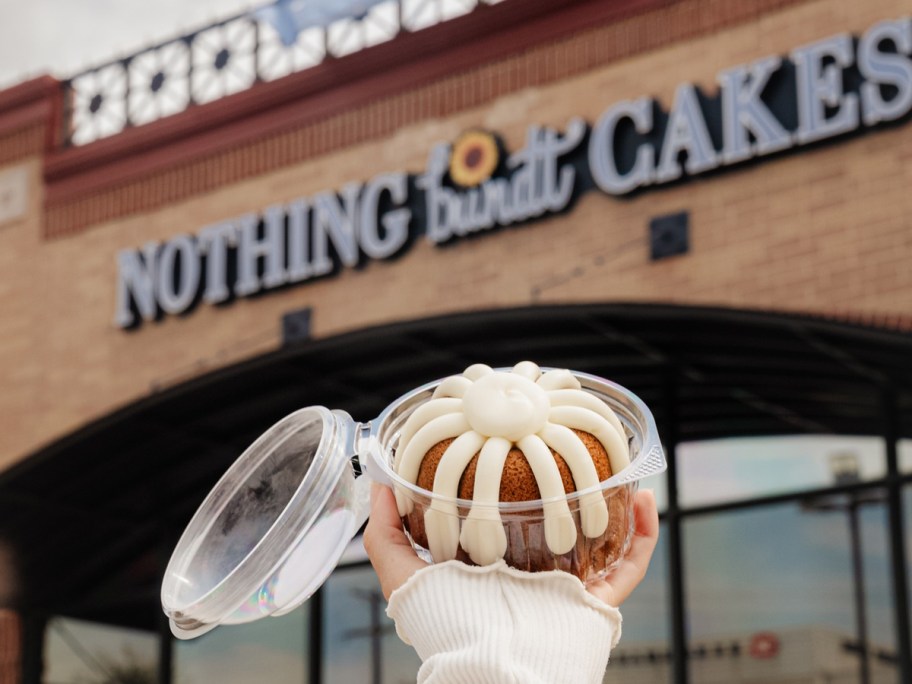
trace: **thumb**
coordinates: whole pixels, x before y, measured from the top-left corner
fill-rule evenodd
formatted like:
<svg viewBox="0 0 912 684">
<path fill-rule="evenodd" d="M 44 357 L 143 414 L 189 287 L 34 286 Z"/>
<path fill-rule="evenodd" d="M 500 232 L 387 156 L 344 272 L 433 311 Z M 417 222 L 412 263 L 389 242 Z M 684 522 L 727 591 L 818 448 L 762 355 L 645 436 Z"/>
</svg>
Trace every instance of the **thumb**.
<svg viewBox="0 0 912 684">
<path fill-rule="evenodd" d="M 384 596 L 389 599 L 390 594 L 398 588 L 415 572 L 426 565 L 416 554 L 402 529 L 395 499 L 391 490 L 387 487 L 374 483 L 371 488 L 371 513 L 363 538 L 364 547 L 379 579 Z"/>
</svg>

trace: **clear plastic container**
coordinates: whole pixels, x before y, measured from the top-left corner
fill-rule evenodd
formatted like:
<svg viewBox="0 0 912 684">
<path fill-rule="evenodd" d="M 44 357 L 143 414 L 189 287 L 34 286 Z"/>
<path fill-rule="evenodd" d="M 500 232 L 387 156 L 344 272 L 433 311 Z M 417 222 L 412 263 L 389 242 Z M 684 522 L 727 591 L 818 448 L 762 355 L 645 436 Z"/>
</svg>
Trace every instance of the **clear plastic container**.
<svg viewBox="0 0 912 684">
<path fill-rule="evenodd" d="M 579 513 L 580 499 L 593 490 L 583 490 L 565 496 L 577 527 L 577 543 L 570 552 L 558 555 L 551 552 L 544 540 L 544 523 L 543 508 L 549 500 L 500 503 L 495 507 L 504 524 L 508 544 L 504 559 L 508 564 L 523 570 L 534 571 L 558 569 L 569 572 L 587 582 L 601 578 L 613 568 L 629 547 L 633 531 L 633 499 L 640 479 L 665 470 L 665 459 L 651 412 L 638 397 L 622 386 L 589 374 L 573 373 L 584 389 L 606 403 L 617 415 L 627 434 L 631 457 L 631 465 L 597 486 L 608 505 L 609 523 L 604 535 L 588 539 L 582 532 Z M 403 525 L 417 553 L 429 562 L 434 562 L 424 531 L 424 516 L 435 498 L 455 505 L 459 524 L 463 525 L 473 502 L 461 499 L 447 500 L 400 478 L 390 467 L 399 432 L 411 413 L 430 398 L 440 381 L 416 389 L 395 402 L 375 420 L 375 431 L 383 477 L 402 495 L 415 505 L 403 519 Z M 461 547 L 457 559 L 472 562 Z"/>
<path fill-rule="evenodd" d="M 405 421 L 417 407 L 429 400 L 440 380 L 416 389 L 393 402 L 373 421 L 357 424 L 348 414 L 319 407 L 304 408 L 277 422 L 239 457 L 202 503 L 177 544 L 164 576 L 161 595 L 163 609 L 170 619 L 172 631 L 179 638 L 193 638 L 221 624 L 238 624 L 289 612 L 308 599 L 332 571 L 345 548 L 368 517 L 370 480 L 387 484 L 414 504 L 402 523 L 417 553 L 429 562 L 434 562 L 424 534 L 424 516 L 433 499 L 455 505 L 456 524 L 463 525 L 472 502 L 459 499 L 447 500 L 402 479 L 391 468 L 398 438 Z M 633 531 L 633 500 L 639 479 L 665 470 L 665 461 L 652 415 L 640 399 L 621 386 L 588 374 L 573 373 L 585 390 L 608 404 L 622 422 L 630 447 L 631 465 L 595 487 L 565 496 L 578 529 L 576 545 L 566 554 L 553 554 L 544 542 L 544 508 L 550 500 L 496 504 L 507 540 L 506 562 L 520 569 L 532 571 L 562 569 L 588 582 L 604 576 L 628 550 Z M 589 539 L 580 532 L 579 500 L 597 490 L 607 501 L 610 521 L 604 535 Z M 461 548 L 458 557 L 470 561 Z"/>
<path fill-rule="evenodd" d="M 579 506 L 579 499 L 575 497 L 569 503 L 570 512 L 577 528 L 576 544 L 569 552 L 562 554 L 552 553 L 546 542 L 542 501 L 501 503 L 495 507 L 504 527 L 507 547 L 503 558 L 507 564 L 521 570 L 533 572 L 552 570 L 561 570 L 572 574 L 589 583 L 606 575 L 617 563 L 629 547 L 634 525 L 633 498 L 638 483 L 633 482 L 603 490 L 602 494 L 608 506 L 609 522 L 607 530 L 599 537 L 589 538 L 582 534 Z M 420 556 L 429 562 L 434 562 L 425 531 L 425 515 L 431 506 L 432 496 L 425 493 L 409 493 L 408 497 L 415 505 L 402 519 L 407 536 Z M 472 503 L 467 501 L 458 506 L 456 519 L 461 527 L 467 517 Z M 467 552 L 460 546 L 456 558 L 466 563 L 475 565 Z"/>
</svg>

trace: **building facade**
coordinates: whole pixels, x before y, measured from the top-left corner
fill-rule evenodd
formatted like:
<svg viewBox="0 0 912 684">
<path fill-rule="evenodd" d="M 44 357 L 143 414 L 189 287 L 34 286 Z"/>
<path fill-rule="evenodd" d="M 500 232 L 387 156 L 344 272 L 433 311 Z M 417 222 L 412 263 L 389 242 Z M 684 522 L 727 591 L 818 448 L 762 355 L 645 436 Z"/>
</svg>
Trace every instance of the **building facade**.
<svg viewBox="0 0 912 684">
<path fill-rule="evenodd" d="M 529 358 L 620 378 L 654 406 L 672 466 L 665 482 L 660 576 L 644 591 L 661 631 L 642 640 L 667 643 L 665 669 L 672 681 L 719 681 L 692 655 L 703 634 L 718 634 L 719 615 L 698 626 L 703 554 L 726 531 L 713 529 L 716 515 L 740 516 L 746 530 L 818 517 L 849 569 L 857 539 L 850 524 L 875 528 L 883 544 L 854 553 L 884 581 L 853 574 L 845 595 L 833 589 L 834 612 L 807 624 L 843 625 L 846 658 L 860 662 L 859 679 L 793 679 L 797 681 L 898 681 L 911 676 L 906 555 L 909 507 L 902 439 L 912 434 L 912 269 L 912 166 L 912 21 L 907 5 L 892 0 L 608 1 L 505 0 L 348 48 L 329 30 L 315 63 L 267 73 L 269 28 L 245 17 L 212 27 L 208 57 L 201 38 L 164 45 L 63 82 L 46 76 L 0 91 L 0 474 L 9 560 L 0 592 L 12 612 L 4 628 L 19 651 L 8 681 L 64 681 L 45 678 L 69 618 L 156 632 L 154 587 L 163 553 L 218 475 L 255 435 L 302 402 L 325 403 L 367 420 L 411 385 L 462 369 L 465 360 L 498 363 Z M 826 481 L 785 468 L 778 484 L 749 486 L 745 495 L 706 496 L 687 481 L 711 455 L 687 456 L 687 445 L 725 438 L 761 438 L 767 450 L 827 457 L 850 441 L 858 460 L 848 478 Z M 332 675 L 330 589 L 301 617 L 301 673 L 311 681 L 356 681 L 360 675 Z M 168 681 L 187 653 L 160 636 L 151 647 L 159 681 Z M 859 624 L 858 586 L 885 608 Z M 55 562 L 75 557 L 73 575 L 56 582 Z M 369 643 L 398 652 L 378 622 Z M 800 553 L 807 573 L 828 556 Z M 887 634 L 884 659 L 867 643 Z M 44 600 L 32 600 L 37 583 L 49 588 Z M 809 435 L 828 441 L 776 443 Z"/>
</svg>

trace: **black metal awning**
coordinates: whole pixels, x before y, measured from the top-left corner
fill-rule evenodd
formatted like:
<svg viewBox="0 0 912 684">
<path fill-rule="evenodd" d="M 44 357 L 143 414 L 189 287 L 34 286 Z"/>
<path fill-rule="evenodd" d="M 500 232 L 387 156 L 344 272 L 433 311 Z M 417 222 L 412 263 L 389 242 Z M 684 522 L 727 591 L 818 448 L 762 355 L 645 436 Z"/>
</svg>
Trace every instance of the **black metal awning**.
<svg viewBox="0 0 912 684">
<path fill-rule="evenodd" d="M 161 392 L 106 417 L 61 440 L 0 475 L 0 531 L 18 550 L 21 609 L 153 629 L 159 619 L 158 590 L 162 567 L 178 534 L 222 471 L 268 426 L 296 408 L 317 404 L 346 410 L 358 420 L 370 420 L 401 394 L 422 383 L 457 372 L 473 362 L 505 367 L 527 358 L 545 366 L 566 367 L 608 377 L 634 390 L 653 408 L 660 430 L 667 420 L 668 387 L 675 387 L 676 428 L 679 441 L 738 436 L 805 433 L 880 435 L 885 433 L 884 402 L 898 407 L 901 436 L 912 437 L 912 335 L 797 315 L 651 305 L 584 305 L 486 311 L 402 323 L 294 345 Z"/>
</svg>

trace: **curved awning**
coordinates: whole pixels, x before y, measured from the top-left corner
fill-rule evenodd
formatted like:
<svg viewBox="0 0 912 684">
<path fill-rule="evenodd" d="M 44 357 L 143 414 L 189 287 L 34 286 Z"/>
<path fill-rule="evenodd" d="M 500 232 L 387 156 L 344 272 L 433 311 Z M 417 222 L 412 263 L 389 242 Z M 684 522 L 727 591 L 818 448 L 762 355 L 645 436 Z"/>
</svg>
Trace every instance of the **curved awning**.
<svg viewBox="0 0 912 684">
<path fill-rule="evenodd" d="M 475 361 L 503 367 L 528 358 L 544 366 L 567 367 L 608 377 L 634 390 L 652 407 L 661 430 L 673 410 L 679 440 L 790 433 L 885 434 L 884 398 L 893 397 L 903 436 L 912 436 L 912 335 L 806 316 L 657 305 L 589 305 L 540 307 L 470 313 L 390 325 L 291 346 L 161 392 L 106 417 L 61 440 L 0 475 L 0 526 L 20 553 L 21 608 L 115 623 L 152 627 L 157 617 L 160 569 L 180 531 L 211 486 L 240 452 L 269 425 L 296 408 L 317 404 L 346 410 L 358 420 L 369 420 L 402 393 L 422 383 L 459 371 Z"/>
</svg>

